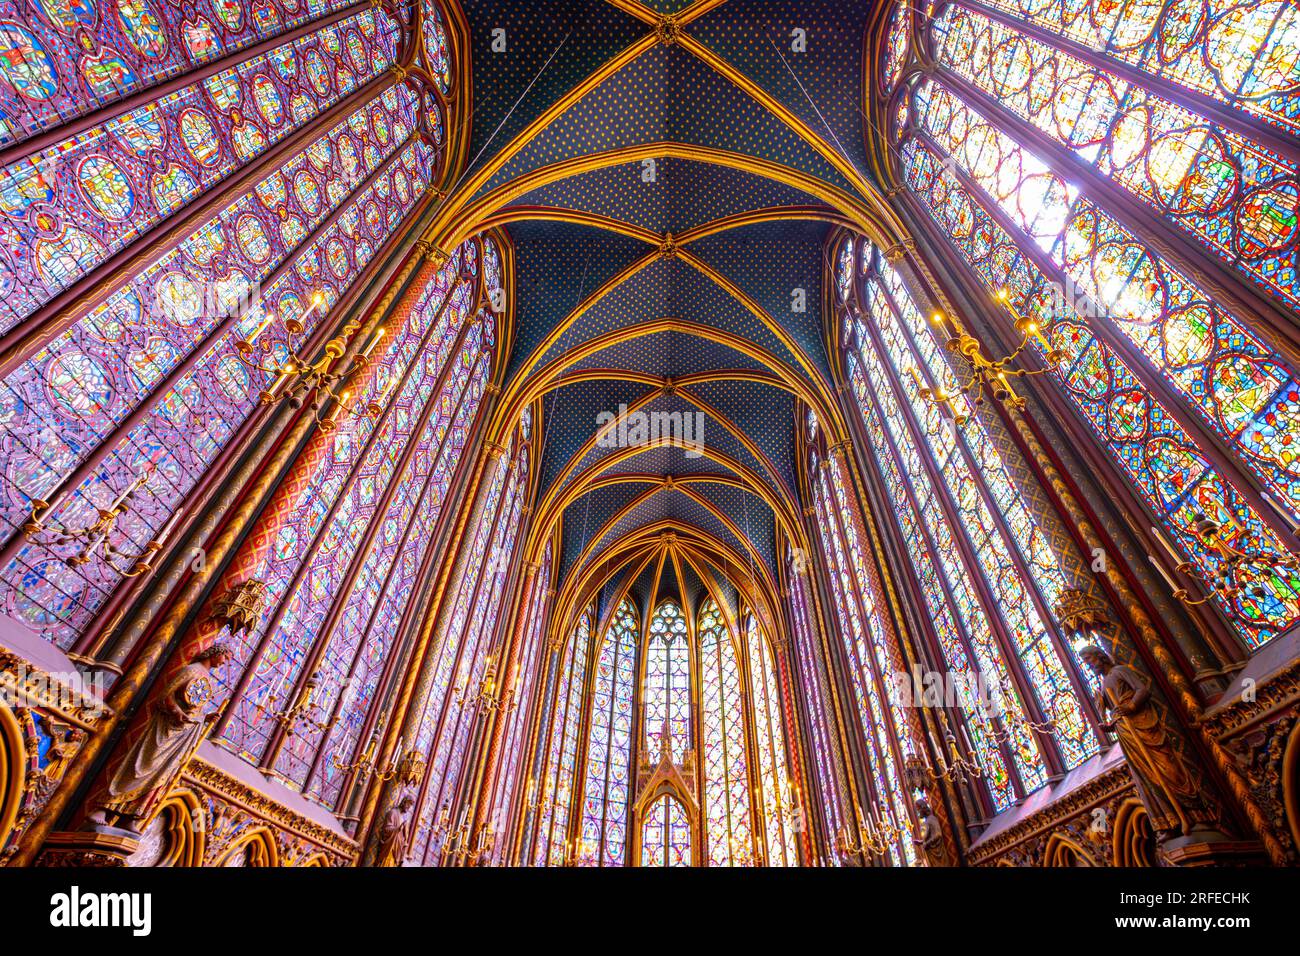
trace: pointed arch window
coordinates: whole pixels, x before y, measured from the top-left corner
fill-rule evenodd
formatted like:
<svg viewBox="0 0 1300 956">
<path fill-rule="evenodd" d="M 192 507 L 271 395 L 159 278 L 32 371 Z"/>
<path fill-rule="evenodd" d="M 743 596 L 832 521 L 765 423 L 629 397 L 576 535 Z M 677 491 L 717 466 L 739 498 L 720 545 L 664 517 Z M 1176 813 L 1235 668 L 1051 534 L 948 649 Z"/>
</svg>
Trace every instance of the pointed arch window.
<svg viewBox="0 0 1300 956">
<path fill-rule="evenodd" d="M 643 726 L 643 744 L 645 751 L 655 759 L 667 748 L 674 763 L 682 763 L 692 748 L 692 723 L 691 648 L 687 621 L 678 604 L 668 599 L 659 605 L 650 621 L 645 664 Z"/>
<path fill-rule="evenodd" d="M 357 87 L 374 81 L 395 61 L 401 30 L 385 9 L 377 6 L 254 57 L 240 59 L 219 73 L 191 83 L 144 106 L 45 145 L 0 169 L 0 192 L 27 208 L 7 208 L 19 233 L 12 241 L 32 245 L 32 256 L 17 256 L 9 266 L 14 293 L 0 303 L 0 331 L 6 331 L 92 268 L 316 119 Z M 345 117 L 354 147 L 376 151 L 402 143 L 413 124 L 413 112 L 392 113 L 384 101 L 414 100 L 413 88 L 381 81 L 385 93 Z M 338 133 L 316 140 L 281 169 L 299 202 L 288 208 L 310 214 L 326 206 L 326 192 L 339 189 L 328 174 L 331 145 L 344 142 Z M 255 265 L 278 248 L 273 236 L 263 235 L 263 221 L 250 206 L 235 228 L 235 241 Z M 350 81 L 315 84 L 294 74 L 301 69 L 310 76 L 311 64 L 337 59 L 329 50 L 347 38 Z M 42 212 L 31 221 L 13 215 L 39 203 Z M 37 119 L 25 110 L 15 115 L 20 121 Z M 383 143 L 366 132 L 383 133 Z"/>
<path fill-rule="evenodd" d="M 636 654 L 640 639 L 636 607 L 625 597 L 617 607 L 605 631 L 594 666 L 581 828 L 580 865 L 622 866 L 626 857 L 633 731 L 633 694 L 636 671 Z"/>
<path fill-rule="evenodd" d="M 848 524 L 844 518 L 856 509 L 846 496 L 838 461 L 820 460 L 814 451 L 810 463 L 810 481 L 814 482 L 813 495 L 817 518 L 828 563 L 827 572 L 847 658 L 849 682 L 852 689 L 874 791 L 870 796 L 868 814 L 882 813 L 898 824 L 909 812 L 902 783 L 901 765 L 904 753 L 916 752 L 909 726 L 888 697 L 888 682 L 897 668 L 891 667 L 885 641 L 879 592 L 869 576 L 856 537 L 851 548 L 845 530 Z M 913 861 L 911 845 L 900 839 L 888 852 L 894 866 Z M 864 811 L 860 800 L 854 811 L 859 818 Z M 858 825 L 851 817 L 849 827 Z"/>
<path fill-rule="evenodd" d="M 441 175 L 447 92 L 386 71 L 411 41 L 388 9 L 381 6 L 311 25 L 344 9 L 342 3 L 311 4 L 296 13 L 227 5 L 197 27 L 167 4 L 147 2 L 119 10 L 121 36 L 102 27 L 108 13 L 90 4 L 39 6 L 32 15 L 0 2 L 0 43 L 17 54 L 0 62 L 0 146 L 9 146 L 0 175 L 0 219 L 10 234 L 0 264 L 0 332 L 24 337 L 24 356 L 0 381 L 0 403 L 14 411 L 0 425 L 13 467 L 0 476 L 0 523 L 7 546 L 0 591 L 4 609 L 65 650 L 80 650 L 99 612 L 152 541 L 166 542 L 185 503 L 253 412 L 270 376 L 241 363 L 238 344 L 256 335 L 262 363 L 276 365 L 288 350 L 284 319 L 304 325 L 297 342 L 314 349 L 358 297 L 359 279 L 367 274 Z M 48 528 L 77 527 L 143 475 L 150 484 L 115 530 L 116 563 L 97 553 L 84 563 L 68 564 L 75 545 L 16 537 L 34 507 Z M 440 34 L 442 16 L 433 2 L 424 4 L 426 33 Z"/>
<path fill-rule="evenodd" d="M 346 765 L 360 746 L 384 677 L 384 663 L 394 648 L 413 582 L 432 558 L 428 549 L 490 375 L 495 340 L 495 317 L 477 296 L 478 241 L 463 245 L 406 310 L 386 350 L 374 357 L 370 393 L 382 407 L 378 417 L 353 417 L 341 429 L 314 433 L 247 542 L 237 554 L 226 581 L 256 577 L 267 586 L 266 606 L 260 623 L 232 640 L 236 664 L 223 670 L 231 701 L 217 730 L 217 740 L 254 763 L 274 762 L 279 773 L 304 785 L 304 793 L 330 806 L 338 801 L 343 780 L 334 758 Z M 273 717 L 310 677 L 316 680 L 322 712 L 335 721 L 328 731 L 305 726 L 285 741 Z M 489 240 L 484 255 L 498 255 Z"/>
<path fill-rule="evenodd" d="M 594 612 L 590 607 L 584 611 L 562 651 L 556 658 L 556 679 L 550 712 L 549 742 L 539 795 L 541 801 L 533 851 L 533 866 L 561 866 L 568 862 L 570 851 L 569 822 L 577 777 L 575 771 L 581 729 L 588 659 Z"/>
<path fill-rule="evenodd" d="M 1027 502 L 1011 480 L 985 420 L 957 394 L 954 421 L 925 399 L 923 389 L 957 391 L 933 324 L 924 320 L 897 272 L 867 242 L 857 251 L 862 275 L 841 313 L 846 369 L 872 451 L 894 510 L 950 671 L 965 674 L 974 666 L 990 690 L 999 715 L 993 723 L 964 687 L 965 732 L 981 759 L 994 808 L 1007 808 L 1017 795 L 1039 788 L 1054 766 L 1073 767 L 1097 751 L 1099 745 L 1085 697 L 1093 689 L 1048 610 L 1067 583 L 1060 564 Z"/>
<path fill-rule="evenodd" d="M 1294 4 L 1265 1 L 1209 4 L 1189 21 L 1181 4 L 1033 4 L 1017 0 L 964 0 L 944 6 L 922 31 L 937 60 L 934 70 L 900 83 L 891 113 L 902 173 L 913 194 L 998 305 L 993 318 L 1011 329 L 1034 322 L 1042 333 L 1028 343 L 1157 522 L 1163 561 L 1188 562 L 1204 580 L 1217 577 L 1226 560 L 1197 531 L 1206 518 L 1218 525 L 1229 544 L 1259 559 L 1246 588 L 1215 591 L 1214 600 L 1248 649 L 1258 648 L 1300 618 L 1300 573 L 1285 567 L 1286 540 L 1300 513 L 1300 461 L 1292 445 L 1300 418 L 1300 388 L 1293 365 L 1272 343 L 1291 334 L 1300 297 L 1295 261 L 1300 249 L 1297 204 L 1298 121 L 1294 65 L 1300 15 Z"/>
<path fill-rule="evenodd" d="M 781 684 L 768 643 L 754 615 L 746 616 L 745 630 L 752 699 L 757 776 L 762 799 L 766 864 L 770 866 L 798 866 L 795 825 L 799 819 L 793 815 L 803 811 L 788 761 L 781 709 Z"/>
<path fill-rule="evenodd" d="M 495 674 L 497 632 L 504 601 L 504 589 L 516 562 L 525 505 L 531 486 L 531 410 L 524 410 L 503 453 L 487 462 L 487 486 L 480 496 L 472 545 L 462 555 L 456 574 L 455 596 L 435 638 L 436 655 L 426 683 L 418 692 L 423 701 L 415 747 L 426 756 L 426 773 L 415 811 L 417 819 L 433 819 L 434 813 L 455 803 L 463 781 L 467 755 L 478 711 L 477 694 L 490 670 Z M 422 852 L 425 865 L 437 864 L 446 833 L 441 830 L 435 839 L 431 826 L 413 842 L 417 852 Z M 564 750 L 571 766 L 571 748 Z"/>
<path fill-rule="evenodd" d="M 747 757 L 746 709 L 741 663 L 729 628 L 717 603 L 710 597 L 700 604 L 696 629 L 699 650 L 702 739 L 702 767 L 704 775 L 704 825 L 708 866 L 742 866 L 755 864 L 753 820 L 750 803 L 749 761 Z"/>
<path fill-rule="evenodd" d="M 816 804 L 805 807 L 805 814 L 820 814 L 825 834 L 841 833 L 848 822 L 848 798 L 842 751 L 829 678 L 823 669 L 824 654 L 817 636 L 821 633 L 809 587 L 809 562 L 806 553 L 792 549 L 787 561 L 787 574 L 790 585 L 790 606 L 795 646 L 795 659 L 806 722 L 807 746 L 816 780 L 819 799 Z M 833 853 L 828 862 L 835 866 L 840 860 Z"/>
<path fill-rule="evenodd" d="M 688 813 L 679 800 L 669 795 L 664 795 L 655 801 L 646 811 L 642 824 L 641 855 L 641 867 L 686 867 L 692 865 L 691 848 L 691 827 Z"/>
<path fill-rule="evenodd" d="M 513 707 L 506 716 L 507 726 L 501 745 L 502 765 L 494 781 L 492 800 L 492 832 L 498 835 L 492 850 L 493 864 L 501 865 L 511 850 L 510 840 L 500 838 L 509 833 L 510 824 L 522 815 L 518 806 L 519 778 L 526 765 L 523 755 L 526 748 L 525 741 L 534 705 L 541 697 L 540 689 L 545 676 L 539 674 L 545 651 L 546 620 L 551 601 L 552 543 L 547 541 L 532 590 L 522 611 L 526 616 L 526 633 L 523 640 L 522 658 L 515 671 L 514 681 L 507 677 L 505 687 L 513 687 Z M 526 791 L 526 799 L 534 795 Z"/>
<path fill-rule="evenodd" d="M 195 65 L 208 65 L 347 8 L 347 0 L 326 0 L 301 6 L 261 7 L 251 17 L 242 3 L 214 7 L 218 17 L 193 20 L 193 14 L 171 4 L 146 2 L 117 6 L 118 25 L 105 21 L 111 14 L 92 3 L 43 4 L 29 17 L 10 1 L 0 6 L 6 42 L 16 53 L 1 66 L 0 101 L 7 121 L 0 131 L 0 145 L 27 140 L 41 131 L 56 128 L 94 110 L 104 108 L 189 71 Z M 372 52 L 366 41 L 385 36 L 390 60 L 396 53 L 400 29 L 382 8 L 383 19 L 357 23 L 354 16 L 275 47 L 272 63 L 280 75 L 296 73 L 295 53 L 305 59 L 312 76 L 303 83 L 303 89 L 354 87 L 365 74 L 365 55 Z M 220 73 L 208 78 L 212 86 L 230 98 L 232 81 Z"/>
</svg>

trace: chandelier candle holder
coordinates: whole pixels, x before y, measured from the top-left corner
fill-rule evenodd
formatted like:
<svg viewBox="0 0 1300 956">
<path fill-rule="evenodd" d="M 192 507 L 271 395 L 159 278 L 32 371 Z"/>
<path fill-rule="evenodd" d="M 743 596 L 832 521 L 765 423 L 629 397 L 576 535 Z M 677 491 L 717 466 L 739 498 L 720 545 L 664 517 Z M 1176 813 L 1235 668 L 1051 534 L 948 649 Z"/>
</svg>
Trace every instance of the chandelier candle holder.
<svg viewBox="0 0 1300 956">
<path fill-rule="evenodd" d="M 305 723 L 324 733 L 328 733 L 339 719 L 337 713 L 325 722 L 317 719 L 322 707 L 318 695 L 323 682 L 319 670 L 310 676 L 303 684 L 291 706 L 281 711 L 273 711 L 269 713 L 270 718 L 280 724 L 287 736 L 293 736 L 301 724 Z M 279 693 L 271 697 L 269 704 L 273 705 L 280 701 Z M 258 710 L 264 712 L 268 709 L 258 705 Z"/>
<path fill-rule="evenodd" d="M 514 707 L 518 697 L 517 693 L 520 675 L 516 674 L 514 685 L 510 687 L 498 685 L 495 658 L 491 654 L 487 659 L 484 673 L 478 684 L 477 690 L 471 694 L 466 684 L 455 687 L 455 700 L 460 707 L 481 710 L 491 713 L 501 711 L 503 715 L 508 714 Z"/>
<path fill-rule="evenodd" d="M 22 527 L 27 540 L 52 549 L 62 549 L 75 545 L 77 550 L 61 559 L 67 566 L 77 568 L 98 559 L 109 565 L 120 576 L 131 578 L 153 570 L 153 558 L 163 547 L 180 520 L 181 508 L 173 511 L 145 545 L 142 553 L 135 557 L 114 541 L 119 519 L 133 509 L 134 504 L 142 493 L 158 498 L 151 484 L 156 470 L 151 462 L 141 467 L 132 481 L 107 506 L 95 508 L 95 520 L 87 525 L 76 527 L 46 525 L 46 519 L 52 508 L 51 504 L 40 499 L 31 499 L 29 517 Z"/>
<path fill-rule="evenodd" d="M 983 392 L 987 389 L 995 399 L 1019 411 L 1026 409 L 1026 401 L 1012 390 L 1009 379 L 1045 374 L 1054 370 L 1066 360 L 1067 354 L 1062 350 L 1052 347 L 1048 336 L 1052 325 L 1044 325 L 1034 317 L 1017 315 L 1010 305 L 1010 295 L 1004 287 L 995 297 L 1013 316 L 1015 329 L 1021 336 L 1020 341 L 1010 353 L 998 359 L 987 358 L 978 340 L 938 310 L 931 314 L 930 323 L 944 339 L 945 349 L 964 360 L 966 375 L 962 377 L 953 369 L 957 384 L 951 391 L 940 386 L 934 390 L 925 386 L 915 368 L 910 370 L 920 389 L 921 396 L 927 403 L 940 406 L 961 426 L 969 417 L 961 412 L 955 401 L 958 396 L 965 396 L 976 406 L 984 404 Z M 1038 344 L 1045 356 L 1046 367 L 1035 370 L 1013 367 L 1031 342 Z"/>
<path fill-rule="evenodd" d="M 546 803 L 545 787 L 542 792 L 538 793 L 536 783 L 536 777 L 530 777 L 525 791 L 524 804 L 527 813 L 532 814 L 536 814 Z M 538 795 L 534 800 L 534 794 Z"/>
<path fill-rule="evenodd" d="M 375 756 L 379 741 L 379 735 L 377 731 L 371 738 L 362 754 L 355 761 L 347 762 L 341 761 L 337 752 L 331 757 L 334 767 L 344 773 L 354 773 L 359 781 L 366 781 L 372 777 L 384 783 L 398 777 L 405 784 L 422 775 L 423 769 L 423 758 L 415 749 L 407 749 L 404 737 L 400 739 L 387 765 L 381 768 L 376 764 Z"/>
<path fill-rule="evenodd" d="M 270 311 L 249 336 L 236 343 L 237 356 L 243 364 L 272 377 L 270 385 L 260 393 L 260 402 L 266 406 L 286 400 L 295 409 L 308 405 L 322 431 L 334 431 L 344 416 L 355 416 L 364 413 L 377 418 L 396 379 L 390 378 L 382 393 L 363 405 L 356 399 L 360 376 L 369 366 L 370 357 L 387 334 L 384 326 L 376 328 L 367 344 L 354 355 L 345 369 L 336 368 L 361 327 L 360 321 L 351 320 L 344 325 L 339 334 L 325 343 L 321 356 L 315 362 L 305 358 L 300 354 L 301 343 L 295 340 L 305 332 L 307 320 L 313 311 L 326 309 L 323 293 L 316 292 L 299 317 L 287 318 L 283 323 L 287 356 L 278 364 L 263 364 L 272 358 L 274 345 L 263 336 L 275 322 L 276 314 Z M 322 415 L 321 410 L 332 401 L 329 411 Z"/>
<path fill-rule="evenodd" d="M 960 427 L 968 421 L 969 417 L 957 404 L 956 399 L 963 393 L 959 391 L 950 392 L 941 385 L 934 388 L 927 386 L 915 366 L 907 368 L 918 389 L 918 393 L 925 402 L 932 405 L 940 406 L 944 413 Z"/>
<path fill-rule="evenodd" d="M 778 804 L 776 809 L 785 827 L 796 832 L 803 832 L 803 812 L 800 785 L 792 778 L 788 778 L 786 791 Z"/>
<path fill-rule="evenodd" d="M 553 812 L 556 806 L 567 801 L 568 790 L 562 787 L 563 799 L 557 794 L 550 793 L 549 783 L 545 784 L 538 793 L 535 778 L 530 778 L 525 798 L 525 808 L 531 814 L 536 815 L 543 811 Z"/>
<path fill-rule="evenodd" d="M 439 817 L 431 832 L 431 838 L 435 841 L 441 841 L 440 854 L 444 862 L 468 849 L 471 830 L 468 807 L 463 809 L 459 820 L 455 826 L 451 826 L 451 813 L 448 805 L 444 804 L 440 810 Z"/>
<path fill-rule="evenodd" d="M 909 755 L 905 763 L 905 774 L 912 789 L 925 792 L 932 785 L 944 780 L 959 786 L 972 784 L 983 776 L 983 769 L 978 762 L 974 749 L 962 749 L 952 732 L 945 732 L 946 755 L 941 749 L 937 753 L 937 769 L 928 765 L 920 755 Z"/>
<path fill-rule="evenodd" d="M 1000 692 L 996 700 L 997 708 L 994 713 L 992 703 L 976 708 L 982 727 L 996 745 L 1009 742 L 1019 735 L 1017 731 L 1030 734 L 1053 733 L 1058 723 L 1054 713 L 1053 718 L 1042 721 L 1035 721 L 1026 716 L 1020 706 L 1006 706 L 1003 702 L 1008 699 L 1015 703 L 1015 689 L 1005 677 L 997 686 Z M 1059 702 L 1053 701 L 1053 707 L 1057 706 Z"/>
<path fill-rule="evenodd" d="M 911 833 L 913 828 L 910 820 L 904 820 L 901 825 L 897 823 L 888 807 L 882 810 L 877 802 L 873 801 L 866 815 L 855 802 L 855 814 L 856 826 L 845 824 L 837 834 L 836 845 L 843 856 L 854 856 L 864 853 L 874 856 L 883 856 L 896 844 L 900 837 Z"/>
<path fill-rule="evenodd" d="M 493 821 L 488 820 L 478 831 L 473 840 L 473 857 L 475 865 L 483 865 L 488 861 L 495 848 L 496 842 L 496 833 Z"/>
<path fill-rule="evenodd" d="M 1295 596 L 1300 595 L 1290 581 L 1300 569 L 1300 556 L 1293 552 L 1273 553 L 1243 550 L 1233 545 L 1224 534 L 1224 526 L 1203 513 L 1197 512 L 1192 530 L 1205 548 L 1218 557 L 1218 563 L 1212 572 L 1203 571 L 1177 554 L 1169 540 L 1155 526 L 1150 529 L 1156 540 L 1172 561 L 1177 572 L 1197 582 L 1205 593 L 1203 597 L 1194 597 L 1189 589 L 1176 582 L 1154 555 L 1147 555 L 1148 559 L 1179 601 L 1189 607 L 1197 607 L 1217 598 L 1229 604 L 1234 602 L 1244 593 L 1253 598 L 1263 598 L 1268 594 L 1261 582 L 1267 578 L 1279 582 Z"/>
<path fill-rule="evenodd" d="M 589 840 L 571 836 L 565 843 L 566 850 L 563 865 L 567 867 L 577 867 L 579 863 L 592 849 L 592 844 Z"/>
</svg>

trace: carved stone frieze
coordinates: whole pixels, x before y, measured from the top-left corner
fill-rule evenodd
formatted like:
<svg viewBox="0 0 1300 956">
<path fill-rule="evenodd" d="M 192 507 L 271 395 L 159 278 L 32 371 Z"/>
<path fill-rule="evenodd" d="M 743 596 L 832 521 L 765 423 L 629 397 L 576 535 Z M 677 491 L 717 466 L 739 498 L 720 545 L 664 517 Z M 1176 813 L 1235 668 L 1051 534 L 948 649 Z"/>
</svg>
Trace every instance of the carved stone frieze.
<svg viewBox="0 0 1300 956">
<path fill-rule="evenodd" d="M 8 759 L 22 763 L 24 771 L 17 800 L 17 811 L 9 826 L 0 828 L 0 865 L 4 865 L 18 851 L 23 834 L 43 810 L 95 726 L 108 712 L 98 697 L 73 683 L 80 677 L 70 669 L 67 675 L 50 674 L 7 649 L 0 649 L 0 707 L 9 711 L 18 728 L 17 739 L 1 745 L 13 747 Z"/>
<path fill-rule="evenodd" d="M 196 756 L 190 761 L 181 779 L 203 796 L 207 845 L 205 864 L 221 858 L 229 847 L 236 845 L 253 829 L 267 826 L 274 833 L 280 866 L 296 866 L 309 862 L 340 866 L 350 865 L 358 854 L 358 845 L 350 839 L 290 808 Z"/>
<path fill-rule="evenodd" d="M 1094 865 L 1109 865 L 1110 831 L 1121 804 L 1137 795 L 1127 764 L 1119 763 L 1043 809 L 984 842 L 978 842 L 968 853 L 970 865 L 983 866 L 999 865 L 1042 866 L 1049 844 L 1055 836 L 1058 843 L 1065 839 Z"/>
</svg>

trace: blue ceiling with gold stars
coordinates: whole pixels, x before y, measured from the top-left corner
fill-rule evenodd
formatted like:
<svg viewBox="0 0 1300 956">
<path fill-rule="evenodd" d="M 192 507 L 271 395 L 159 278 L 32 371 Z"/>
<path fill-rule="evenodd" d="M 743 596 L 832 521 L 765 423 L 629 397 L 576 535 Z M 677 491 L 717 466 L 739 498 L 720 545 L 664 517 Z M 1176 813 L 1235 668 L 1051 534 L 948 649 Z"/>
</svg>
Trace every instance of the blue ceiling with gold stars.
<svg viewBox="0 0 1300 956">
<path fill-rule="evenodd" d="M 559 580 L 600 570 L 599 602 L 626 591 L 642 605 L 670 594 L 693 605 L 709 591 L 736 605 L 729 579 L 774 571 L 785 527 L 797 519 L 795 416 L 800 398 L 830 386 L 822 313 L 825 243 L 847 202 L 871 202 L 862 93 L 864 38 L 875 3 L 813 0 L 463 0 L 472 45 L 473 119 L 467 168 L 457 183 L 503 224 L 515 250 L 514 334 L 505 387 L 529 385 L 542 398 L 537 516 L 559 529 Z M 622 545 L 649 532 L 680 542 L 643 568 L 646 552 Z M 625 412 L 624 425 L 654 419 L 667 433 L 643 437 L 609 419 Z M 608 573 L 610 561 L 624 563 L 622 575 Z"/>
</svg>

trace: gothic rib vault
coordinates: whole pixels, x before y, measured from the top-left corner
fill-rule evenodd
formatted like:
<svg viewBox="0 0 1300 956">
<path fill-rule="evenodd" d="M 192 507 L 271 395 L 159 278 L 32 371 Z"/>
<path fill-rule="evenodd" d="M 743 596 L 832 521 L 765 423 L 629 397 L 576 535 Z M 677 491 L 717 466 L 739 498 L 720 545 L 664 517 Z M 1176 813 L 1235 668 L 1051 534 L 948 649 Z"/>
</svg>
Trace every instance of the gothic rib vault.
<svg viewBox="0 0 1300 956">
<path fill-rule="evenodd" d="M 506 225 L 515 248 L 515 346 L 494 423 L 498 441 L 528 402 L 540 399 L 544 417 L 539 488 L 529 559 L 536 560 L 552 529 L 560 533 L 556 628 L 562 632 L 595 594 L 607 610 L 614 595 L 630 587 L 647 605 L 647 564 L 666 549 L 679 588 L 696 593 L 708 582 L 746 582 L 769 622 L 778 617 L 781 548 L 806 548 L 795 494 L 798 460 L 791 424 L 808 407 L 842 440 L 848 437 L 832 395 L 825 335 L 825 243 L 831 226 L 847 225 L 890 247 L 903 232 L 867 177 L 869 121 L 860 110 L 862 86 L 842 79 L 862 73 L 858 42 L 881 12 L 875 5 L 726 3 L 610 3 L 591 0 L 545 11 L 529 5 L 466 4 L 466 15 L 474 25 L 475 109 L 469 163 L 431 227 L 448 246 L 483 225 Z M 680 448 L 653 423 L 700 422 L 699 448 Z M 633 418 L 633 445 L 605 415 L 625 407 Z M 636 421 L 650 422 L 649 442 L 637 441 Z M 806 45 L 786 25 L 808 22 Z"/>
</svg>

